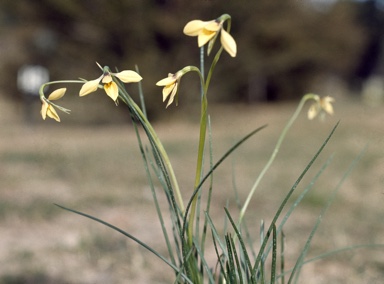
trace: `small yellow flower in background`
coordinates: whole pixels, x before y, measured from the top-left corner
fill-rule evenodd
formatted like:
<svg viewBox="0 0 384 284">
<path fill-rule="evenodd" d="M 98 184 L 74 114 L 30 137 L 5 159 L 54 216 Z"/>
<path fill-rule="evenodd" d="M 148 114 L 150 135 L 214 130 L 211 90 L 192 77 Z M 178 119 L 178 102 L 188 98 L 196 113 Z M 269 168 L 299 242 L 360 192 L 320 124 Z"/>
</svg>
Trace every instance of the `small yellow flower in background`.
<svg viewBox="0 0 384 284">
<path fill-rule="evenodd" d="M 112 100 L 116 102 L 118 97 L 118 88 L 117 84 L 113 81 L 112 76 L 116 77 L 122 81 L 122 82 L 127 83 L 138 82 L 142 80 L 142 78 L 139 74 L 135 72 L 130 70 L 126 70 L 118 73 L 114 73 L 110 72 L 108 67 L 103 68 L 103 74 L 97 79 L 86 82 L 82 87 L 79 93 L 80 96 L 84 96 L 96 91 L 100 83 L 102 83 L 106 93 Z M 98 66 L 102 69 L 100 65 Z"/>
<path fill-rule="evenodd" d="M 193 20 L 187 23 L 183 31 L 185 35 L 192 36 L 198 36 L 198 46 L 200 47 L 204 45 L 209 42 L 209 46 L 207 51 L 208 55 L 209 55 L 215 41 L 217 37 L 219 32 L 221 33 L 220 40 L 223 47 L 230 55 L 230 56 L 235 57 L 237 52 L 237 46 L 235 41 L 231 35 L 223 28 L 223 24 L 227 18 L 223 16 L 216 20 L 206 21 L 197 20 Z"/>
<path fill-rule="evenodd" d="M 52 92 L 48 97 L 48 99 L 44 98 L 41 99 L 42 103 L 41 114 L 43 119 L 45 120 L 47 116 L 59 122 L 60 122 L 60 118 L 57 113 L 52 103 L 50 102 L 53 100 L 57 100 L 64 96 L 65 92 L 66 92 L 66 88 L 61 88 Z M 56 106 L 60 109 L 66 112 L 70 111 L 68 110 L 67 110 L 58 106 Z"/>
<path fill-rule="evenodd" d="M 162 93 L 163 95 L 163 103 L 169 96 L 169 100 L 166 106 L 167 108 L 173 102 L 177 94 L 179 82 L 180 82 L 181 75 L 179 72 L 175 74 L 169 73 L 167 78 L 165 78 L 161 80 L 156 83 L 157 86 L 164 86 Z M 177 104 L 177 98 L 176 100 L 176 106 Z"/>
<path fill-rule="evenodd" d="M 334 114 L 332 103 L 335 101 L 333 97 L 328 96 L 321 98 L 319 96 L 315 95 L 314 99 L 315 101 L 310 107 L 308 111 L 308 119 L 312 120 L 314 118 L 319 114 L 323 115 L 325 113 L 323 112 L 333 115 L 333 112 Z"/>
</svg>

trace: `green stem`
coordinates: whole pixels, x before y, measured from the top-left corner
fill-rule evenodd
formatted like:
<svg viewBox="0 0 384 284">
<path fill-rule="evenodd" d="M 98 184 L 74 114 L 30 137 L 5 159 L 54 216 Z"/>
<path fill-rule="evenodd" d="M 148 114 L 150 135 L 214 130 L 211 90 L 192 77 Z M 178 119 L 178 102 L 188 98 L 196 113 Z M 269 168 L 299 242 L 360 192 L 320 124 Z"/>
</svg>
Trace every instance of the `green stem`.
<svg viewBox="0 0 384 284">
<path fill-rule="evenodd" d="M 201 180 L 203 164 L 203 160 L 205 144 L 206 133 L 207 123 L 207 109 L 208 103 L 205 91 L 202 98 L 201 110 L 200 127 L 200 136 L 199 140 L 198 153 L 196 171 L 195 181 L 194 188 L 195 190 L 199 185 Z M 191 211 L 189 219 L 188 228 L 189 244 L 192 245 L 193 237 L 193 228 L 194 220 L 196 212 L 196 207 L 198 195 L 196 194 L 192 202 L 191 207 Z"/>
<path fill-rule="evenodd" d="M 268 161 L 260 173 L 252 187 L 240 212 L 239 216 L 238 225 L 240 226 L 242 222 L 244 216 L 251 199 L 255 192 L 260 182 L 272 164 L 278 153 L 281 145 L 288 131 L 294 122 L 297 118 L 304 105 L 307 100 L 314 99 L 315 95 L 311 94 L 306 94 L 308 95 L 303 96 L 296 110 L 286 125 L 281 134 L 278 140 L 273 152 Z"/>
<path fill-rule="evenodd" d="M 87 81 L 75 80 L 62 80 L 60 81 L 51 81 L 44 84 L 40 86 L 39 93 L 41 99 L 46 96 L 44 96 L 44 88 L 49 85 L 65 83 L 81 83 L 83 84 Z"/>
<path fill-rule="evenodd" d="M 150 136 L 152 141 L 155 143 L 158 150 L 163 159 L 172 183 L 176 197 L 178 201 L 180 210 L 184 213 L 184 206 L 178 183 L 172 165 L 168 156 L 160 140 L 155 131 L 143 112 L 141 110 L 126 93 L 124 89 L 119 88 L 126 104 L 128 104 L 135 109 L 136 113 L 139 115 L 143 125 L 147 130 Z"/>
<path fill-rule="evenodd" d="M 194 189 L 198 187 L 201 181 L 203 165 L 203 161 L 205 145 L 207 124 L 207 110 L 208 106 L 207 93 L 211 78 L 215 67 L 219 59 L 223 49 L 223 47 L 221 47 L 216 54 L 213 60 L 210 68 L 208 72 L 207 78 L 205 81 L 201 76 L 201 80 L 203 87 L 201 106 L 200 131 L 197 162 Z M 189 219 L 188 228 L 188 234 L 189 244 L 192 245 L 193 237 L 193 231 L 194 221 L 196 213 L 196 207 L 198 198 L 198 194 L 194 196 L 191 206 L 191 211 Z M 202 55 L 199 60 L 201 60 L 200 65 L 203 66 L 204 62 L 201 62 L 205 59 Z M 198 73 L 202 76 L 201 72 Z"/>
</svg>

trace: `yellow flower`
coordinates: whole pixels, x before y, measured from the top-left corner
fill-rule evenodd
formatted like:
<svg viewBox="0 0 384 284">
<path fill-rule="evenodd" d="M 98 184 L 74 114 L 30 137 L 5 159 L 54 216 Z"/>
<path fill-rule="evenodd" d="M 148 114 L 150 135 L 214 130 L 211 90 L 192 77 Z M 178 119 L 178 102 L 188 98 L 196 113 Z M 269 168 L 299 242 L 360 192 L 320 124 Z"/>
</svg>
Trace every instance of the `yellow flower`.
<svg viewBox="0 0 384 284">
<path fill-rule="evenodd" d="M 177 94 L 179 84 L 181 76 L 179 72 L 175 74 L 169 73 L 167 78 L 165 78 L 161 80 L 156 83 L 157 86 L 164 86 L 162 93 L 163 95 L 163 103 L 169 96 L 169 100 L 166 106 L 167 107 L 173 102 Z M 176 106 L 177 104 L 177 99 L 176 101 Z"/>
<path fill-rule="evenodd" d="M 139 74 L 135 72 L 130 70 L 126 70 L 118 73 L 114 73 L 110 72 L 108 67 L 103 68 L 103 74 L 97 79 L 86 82 L 82 87 L 79 93 L 80 96 L 84 96 L 96 91 L 100 83 L 102 83 L 106 93 L 110 98 L 116 102 L 118 97 L 118 85 L 114 82 L 112 77 L 116 77 L 125 83 L 138 82 L 142 80 L 142 78 Z M 101 69 L 100 65 L 99 66 Z"/>
<path fill-rule="evenodd" d="M 334 113 L 332 103 L 335 101 L 333 97 L 328 96 L 321 98 L 315 94 L 314 98 L 315 102 L 311 105 L 308 111 L 308 119 L 312 120 L 314 118 L 320 113 L 322 114 L 327 113 L 331 115 Z"/>
<path fill-rule="evenodd" d="M 235 41 L 231 35 L 223 28 L 223 24 L 226 19 L 220 20 L 221 16 L 219 19 L 209 21 L 193 20 L 187 23 L 183 31 L 185 35 L 192 36 L 198 36 L 198 46 L 200 47 L 204 45 L 209 42 L 208 50 L 207 51 L 209 55 L 215 41 L 217 37 L 219 32 L 221 32 L 220 40 L 223 47 L 230 55 L 230 56 L 235 57 L 237 52 L 237 46 Z"/>
<path fill-rule="evenodd" d="M 53 100 L 57 100 L 64 96 L 65 92 L 66 92 L 66 88 L 60 88 L 51 93 L 47 100 L 45 97 L 41 99 L 42 103 L 41 114 L 43 119 L 45 120 L 47 116 L 59 122 L 60 122 L 60 118 L 57 113 L 52 103 L 50 102 Z M 56 105 L 54 106 L 58 107 L 61 110 L 66 112 L 70 111 Z"/>
</svg>

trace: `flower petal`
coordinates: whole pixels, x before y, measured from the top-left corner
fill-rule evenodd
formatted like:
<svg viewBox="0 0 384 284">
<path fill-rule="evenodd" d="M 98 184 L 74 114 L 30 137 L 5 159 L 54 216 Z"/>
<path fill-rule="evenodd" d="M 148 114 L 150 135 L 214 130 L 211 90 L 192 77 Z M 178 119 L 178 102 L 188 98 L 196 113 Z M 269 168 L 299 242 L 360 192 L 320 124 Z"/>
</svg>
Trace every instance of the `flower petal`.
<svg viewBox="0 0 384 284">
<path fill-rule="evenodd" d="M 183 31 L 183 33 L 189 36 L 195 36 L 199 35 L 199 34 L 204 27 L 205 25 L 206 27 L 207 22 L 199 20 L 193 20 L 189 22 L 188 22 L 184 28 Z"/>
<path fill-rule="evenodd" d="M 88 95 L 88 94 L 96 91 L 101 80 L 102 76 L 97 79 L 86 82 L 82 87 L 79 93 L 79 96 L 83 96 Z"/>
<path fill-rule="evenodd" d="M 163 102 L 165 101 L 171 92 L 175 89 L 176 85 L 177 84 L 171 84 L 169 85 L 168 85 L 164 87 L 162 92 L 163 96 Z"/>
<path fill-rule="evenodd" d="M 101 81 L 103 84 L 107 84 L 113 81 L 112 76 L 108 73 L 104 75 Z"/>
<path fill-rule="evenodd" d="M 166 108 L 170 105 L 171 105 L 174 100 L 175 97 L 177 93 L 177 87 L 178 87 L 176 83 L 173 89 L 171 95 L 170 93 L 170 97 L 168 103 L 167 102 Z"/>
<path fill-rule="evenodd" d="M 51 105 L 49 105 L 47 109 L 47 116 L 57 121 L 58 122 L 60 122 L 60 118 L 57 113 L 53 106 Z"/>
<path fill-rule="evenodd" d="M 215 32 L 207 30 L 204 29 L 198 36 L 198 46 L 200 47 L 204 45 L 215 36 L 217 32 Z"/>
<path fill-rule="evenodd" d="M 105 84 L 104 85 L 104 89 L 108 96 L 115 101 L 117 100 L 118 96 L 118 88 L 115 82 L 112 81 L 112 82 Z"/>
<path fill-rule="evenodd" d="M 319 112 L 319 105 L 316 101 L 316 103 L 312 104 L 309 109 L 308 112 L 307 116 L 309 120 L 311 120 L 317 116 Z"/>
<path fill-rule="evenodd" d="M 54 91 L 49 95 L 48 100 L 57 100 L 64 96 L 65 92 L 66 92 L 66 88 L 62 88 L 58 89 Z"/>
<path fill-rule="evenodd" d="M 49 104 L 44 100 L 42 100 L 42 105 L 41 112 L 40 112 L 43 119 L 44 121 L 46 118 L 47 112 Z"/>
<path fill-rule="evenodd" d="M 169 77 L 165 78 L 161 80 L 156 83 L 157 86 L 167 86 L 172 84 L 176 82 L 177 79 L 172 75 L 174 74 L 169 74 Z"/>
<path fill-rule="evenodd" d="M 137 73 L 133 71 L 129 70 L 126 70 L 115 74 L 112 74 L 121 80 L 121 81 L 125 83 L 138 82 L 142 80 L 142 77 Z"/>
<path fill-rule="evenodd" d="M 237 52 L 237 46 L 235 41 L 231 35 L 226 31 L 223 28 L 221 31 L 221 43 L 224 48 L 230 55 L 230 56 L 235 57 Z"/>
<path fill-rule="evenodd" d="M 216 21 L 217 20 L 213 20 L 208 22 L 207 23 L 204 28 L 205 29 L 209 31 L 211 31 L 215 32 L 219 31 L 222 27 L 221 23 Z"/>
<path fill-rule="evenodd" d="M 322 98 L 320 102 L 321 104 L 322 109 L 326 112 L 331 115 L 333 115 L 334 111 L 333 110 L 332 102 L 334 102 L 334 98 L 327 96 L 323 98 Z"/>
</svg>

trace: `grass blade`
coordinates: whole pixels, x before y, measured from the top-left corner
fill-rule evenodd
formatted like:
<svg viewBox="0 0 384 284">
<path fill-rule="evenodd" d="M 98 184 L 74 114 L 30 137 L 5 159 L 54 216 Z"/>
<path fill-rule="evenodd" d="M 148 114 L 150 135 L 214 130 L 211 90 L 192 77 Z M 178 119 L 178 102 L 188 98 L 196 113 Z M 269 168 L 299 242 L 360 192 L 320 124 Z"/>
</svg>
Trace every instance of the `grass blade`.
<svg viewBox="0 0 384 284">
<path fill-rule="evenodd" d="M 306 167 L 294 184 L 284 199 L 277 211 L 275 215 L 267 232 L 267 237 L 264 241 L 260 249 L 253 268 L 252 274 L 255 275 L 258 267 L 259 267 L 265 248 L 268 242 L 268 236 L 271 234 L 272 228 L 275 224 L 287 202 L 309 169 L 320 154 L 329 141 L 330 139 L 333 135 L 336 129 L 339 124 L 339 121 L 334 127 L 319 149 L 314 156 L 307 165 Z"/>
<path fill-rule="evenodd" d="M 195 248 L 197 252 L 200 257 L 202 264 L 203 267 L 206 272 L 207 277 L 208 275 L 209 283 L 214 283 L 214 278 L 211 271 L 210 270 L 208 263 L 207 264 L 206 260 L 204 256 L 204 253 L 201 248 L 200 248 L 196 242 L 194 242 Z M 203 272 L 202 274 L 202 278 L 204 276 Z"/>
<path fill-rule="evenodd" d="M 230 238 L 231 245 L 233 250 L 235 262 L 237 267 L 238 278 L 240 282 L 240 284 L 244 284 L 243 283 L 242 266 L 241 266 L 237 252 L 234 240 L 232 239 L 234 238 Z"/>
<path fill-rule="evenodd" d="M 273 225 L 272 230 L 273 234 L 272 232 L 272 257 L 271 274 L 271 278 L 270 283 L 273 284 L 275 283 L 276 279 L 276 274 L 277 264 L 276 266 L 277 260 L 277 242 L 276 227 L 277 226 Z"/>
<path fill-rule="evenodd" d="M 246 266 L 247 266 L 249 271 L 252 271 L 252 265 L 242 237 L 240 233 L 240 232 L 236 226 L 236 225 L 227 208 L 224 208 L 226 214 L 231 224 L 240 243 L 241 248 L 243 252 L 245 259 Z M 251 283 L 254 283 L 256 280 L 253 276 L 252 272 L 251 274 L 251 280 L 250 278 Z"/>
<path fill-rule="evenodd" d="M 337 194 L 345 180 L 350 174 L 358 162 L 362 157 L 365 152 L 366 148 L 364 148 L 360 153 L 353 161 L 339 182 L 328 199 L 326 204 L 322 209 L 312 230 L 300 255 L 292 271 L 288 284 L 291 283 L 294 278 L 296 279 L 295 283 L 297 282 L 304 259 L 307 253 L 310 246 L 312 240 L 325 214 L 333 202 Z"/>
<path fill-rule="evenodd" d="M 233 254 L 232 249 L 230 238 L 231 240 L 231 238 L 229 234 L 226 234 L 225 238 L 227 249 L 228 255 L 227 268 L 227 272 L 229 275 L 230 284 L 231 283 L 237 283 L 236 278 L 237 280 L 236 274 L 236 270 L 233 258 Z"/>
<path fill-rule="evenodd" d="M 153 198 L 157 214 L 165 240 L 169 255 L 173 264 L 176 264 L 173 251 L 168 235 L 167 229 L 166 229 L 164 221 L 162 212 L 159 204 L 151 175 L 148 164 L 148 161 L 143 145 L 138 129 L 136 122 L 132 119 L 139 147 L 142 157 L 144 165 L 144 167 L 147 177 Z"/>
<path fill-rule="evenodd" d="M 193 283 L 185 274 L 181 273 L 179 269 L 162 255 L 141 241 L 132 235 L 117 227 L 109 223 L 95 217 L 79 211 L 72 209 L 56 204 L 54 204 L 60 208 L 68 211 L 85 217 L 95 221 L 104 225 L 118 232 L 134 241 L 146 249 L 151 252 L 171 267 L 176 273 L 180 273 L 184 280 L 188 283 L 193 284 Z"/>
<path fill-rule="evenodd" d="M 281 284 L 284 284 L 285 282 L 285 276 L 284 278 L 285 270 L 285 235 L 283 231 L 281 231 L 281 244 L 280 259 L 281 261 L 280 265 L 281 277 Z"/>
<path fill-rule="evenodd" d="M 277 229 L 277 234 L 279 234 L 282 230 L 285 224 L 294 210 L 299 204 L 302 200 L 309 192 L 313 187 L 313 186 L 324 171 L 330 164 L 333 158 L 333 154 L 323 165 L 316 175 L 315 176 L 310 182 L 309 184 L 299 196 L 288 210 Z M 271 243 L 266 250 L 266 255 L 268 255 L 271 248 Z"/>
<path fill-rule="evenodd" d="M 209 178 L 216 168 L 234 151 L 242 144 L 251 137 L 255 134 L 267 126 L 265 125 L 256 129 L 245 136 L 228 150 L 215 164 L 202 179 L 197 187 L 191 196 L 186 208 L 183 223 L 182 235 L 184 235 L 186 230 L 188 212 L 192 204 L 192 202 L 195 196 L 200 190 L 205 181 Z"/>
</svg>

